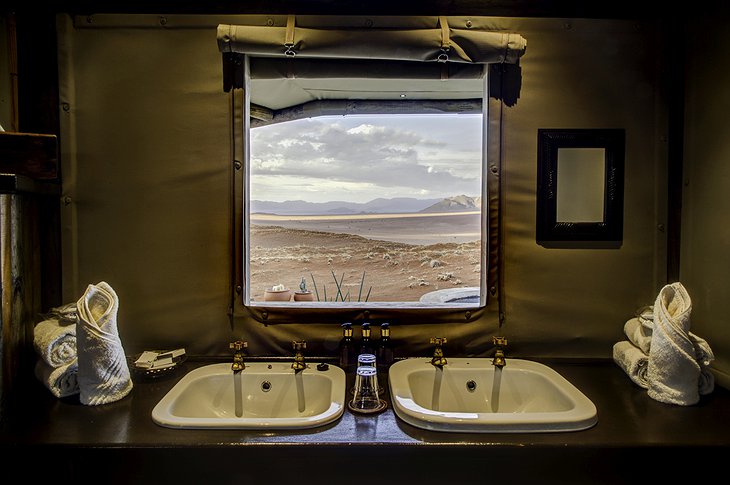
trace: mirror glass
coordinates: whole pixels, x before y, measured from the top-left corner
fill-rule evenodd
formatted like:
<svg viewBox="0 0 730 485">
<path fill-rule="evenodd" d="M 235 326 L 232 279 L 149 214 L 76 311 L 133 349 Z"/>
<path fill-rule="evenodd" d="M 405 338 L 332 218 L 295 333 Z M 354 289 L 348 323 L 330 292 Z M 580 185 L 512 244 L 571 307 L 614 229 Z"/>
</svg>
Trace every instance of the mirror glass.
<svg viewBox="0 0 730 485">
<path fill-rule="evenodd" d="M 604 222 L 605 158 L 605 148 L 559 148 L 557 163 L 557 208 L 556 218 L 557 222 Z"/>
</svg>

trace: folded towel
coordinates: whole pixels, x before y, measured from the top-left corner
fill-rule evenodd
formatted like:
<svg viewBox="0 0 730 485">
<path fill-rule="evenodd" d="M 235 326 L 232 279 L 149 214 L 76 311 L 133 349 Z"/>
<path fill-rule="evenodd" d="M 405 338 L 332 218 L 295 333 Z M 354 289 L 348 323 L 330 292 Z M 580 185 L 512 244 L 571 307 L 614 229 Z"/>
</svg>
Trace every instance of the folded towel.
<svg viewBox="0 0 730 485">
<path fill-rule="evenodd" d="M 96 285 L 89 285 L 77 304 L 79 321 L 77 330 L 78 346 L 78 376 L 80 388 L 80 401 L 86 405 L 98 405 L 113 402 L 123 398 L 130 392 L 133 386 L 125 354 L 118 334 L 117 319 L 119 299 L 112 287 L 105 282 L 101 282 Z"/>
<path fill-rule="evenodd" d="M 627 321 L 624 326 L 624 332 L 631 343 L 640 348 L 643 353 L 649 354 L 651 345 L 653 322 L 645 320 L 640 317 L 635 317 Z"/>
<path fill-rule="evenodd" d="M 72 302 L 59 307 L 51 308 L 50 315 L 57 318 L 61 324 L 76 324 L 78 319 L 76 302 Z"/>
<path fill-rule="evenodd" d="M 701 366 L 709 366 L 714 359 L 715 359 L 714 354 L 708 342 L 704 339 L 696 335 L 689 331 L 689 337 L 692 341 L 694 346 L 696 359 L 697 359 Z"/>
<path fill-rule="evenodd" d="M 75 359 L 69 363 L 56 367 L 49 366 L 43 359 L 38 359 L 35 368 L 35 374 L 38 380 L 44 384 L 51 392 L 56 397 L 61 398 L 77 394 L 80 392 L 77 376 L 78 372 L 78 364 Z"/>
<path fill-rule="evenodd" d="M 654 304 L 654 323 L 647 375 L 649 384 L 648 393 L 650 397 L 661 402 L 682 405 L 691 405 L 698 402 L 701 370 L 697 360 L 693 342 L 689 335 L 690 319 L 692 306 L 689 294 L 681 283 L 673 283 L 662 288 Z"/>
<path fill-rule="evenodd" d="M 58 319 L 53 318 L 41 321 L 34 327 L 34 338 L 33 343 L 36 351 L 49 366 L 53 367 L 57 367 L 68 364 L 76 359 L 77 353 L 76 324 L 61 325 Z"/>
<path fill-rule="evenodd" d="M 647 372 L 649 358 L 642 350 L 634 345 L 629 341 L 621 341 L 614 344 L 613 351 L 613 359 L 619 366 L 630 378 L 633 382 L 644 389 L 648 389 Z"/>
<path fill-rule="evenodd" d="M 707 341 L 689 331 L 689 336 L 692 341 L 694 346 L 696 359 L 700 366 L 699 389 L 699 395 L 706 395 L 714 392 L 714 376 L 709 368 L 710 364 L 714 361 L 715 357 L 713 352 Z"/>
</svg>

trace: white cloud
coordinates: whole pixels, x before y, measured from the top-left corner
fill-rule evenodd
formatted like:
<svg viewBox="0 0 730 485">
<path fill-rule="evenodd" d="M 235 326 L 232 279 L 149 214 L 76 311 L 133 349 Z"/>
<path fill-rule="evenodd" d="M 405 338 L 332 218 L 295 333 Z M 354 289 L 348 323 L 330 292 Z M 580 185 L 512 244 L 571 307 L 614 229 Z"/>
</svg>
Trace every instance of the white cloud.
<svg viewBox="0 0 730 485">
<path fill-rule="evenodd" d="M 256 128 L 251 131 L 251 160 L 252 190 L 259 194 L 255 197 L 270 200 L 291 200 L 291 190 L 296 187 L 296 179 L 308 186 L 301 191 L 312 201 L 337 200 L 354 200 L 365 201 L 380 197 L 408 196 L 445 197 L 464 193 L 478 196 L 481 185 L 479 179 L 481 171 L 481 117 L 434 117 L 363 117 L 357 116 L 308 119 Z M 287 185 L 287 191 L 280 190 Z"/>
</svg>

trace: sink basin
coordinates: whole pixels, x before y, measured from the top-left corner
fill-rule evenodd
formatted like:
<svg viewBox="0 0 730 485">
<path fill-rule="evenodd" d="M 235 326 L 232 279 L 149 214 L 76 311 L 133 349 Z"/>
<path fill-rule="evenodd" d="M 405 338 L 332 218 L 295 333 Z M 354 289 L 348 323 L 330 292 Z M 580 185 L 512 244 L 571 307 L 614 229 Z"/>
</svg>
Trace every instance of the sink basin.
<svg viewBox="0 0 730 485">
<path fill-rule="evenodd" d="M 595 405 L 583 393 L 550 367 L 533 361 L 507 358 L 507 364 L 501 371 L 494 366 L 490 358 L 450 358 L 442 370 L 430 364 L 430 359 L 413 358 L 395 362 L 388 371 L 392 403 L 396 415 L 404 421 L 419 428 L 438 431 L 479 433 L 484 432 L 506 433 L 575 431 L 589 428 L 597 423 L 597 411 Z"/>
<path fill-rule="evenodd" d="M 345 403 L 345 373 L 341 368 L 331 365 L 327 366 L 307 365 L 306 369 L 295 373 L 290 363 L 282 362 L 247 362 L 244 370 L 234 375 L 230 363 L 211 364 L 193 370 L 184 376 L 159 402 L 152 411 L 153 421 L 159 425 L 172 428 L 235 429 L 301 429 L 318 427 L 334 421 L 343 414 Z"/>
</svg>

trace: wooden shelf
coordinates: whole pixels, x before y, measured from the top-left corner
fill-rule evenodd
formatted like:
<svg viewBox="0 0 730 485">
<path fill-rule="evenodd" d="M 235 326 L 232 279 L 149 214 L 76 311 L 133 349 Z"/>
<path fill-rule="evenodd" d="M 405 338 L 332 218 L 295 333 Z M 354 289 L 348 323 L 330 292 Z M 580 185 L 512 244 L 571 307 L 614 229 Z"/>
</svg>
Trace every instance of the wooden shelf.
<svg viewBox="0 0 730 485">
<path fill-rule="evenodd" d="M 58 163 L 58 146 L 57 137 L 53 135 L 26 133 L 0 132 L 0 173 L 27 177 L 31 179 L 44 181 L 57 180 L 59 176 Z"/>
</svg>

